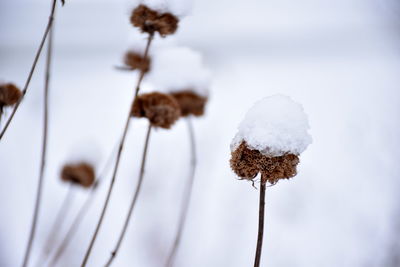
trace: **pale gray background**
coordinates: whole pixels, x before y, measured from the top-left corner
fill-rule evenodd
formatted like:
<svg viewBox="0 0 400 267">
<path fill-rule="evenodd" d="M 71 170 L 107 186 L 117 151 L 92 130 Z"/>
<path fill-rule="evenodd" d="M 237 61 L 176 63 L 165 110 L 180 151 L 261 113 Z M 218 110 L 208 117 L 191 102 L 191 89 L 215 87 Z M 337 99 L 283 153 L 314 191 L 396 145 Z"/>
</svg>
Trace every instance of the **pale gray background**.
<svg viewBox="0 0 400 267">
<path fill-rule="evenodd" d="M 270 0 L 227 1 L 198 0 L 191 17 L 184 19 L 176 36 L 163 41 L 186 45 L 203 52 L 207 65 L 213 70 L 213 83 L 206 117 L 195 121 L 198 146 L 199 164 L 188 222 L 178 259 L 177 266 L 192 267 L 252 266 L 257 227 L 258 192 L 249 183 L 237 180 L 229 168 L 229 144 L 244 113 L 257 99 L 276 93 L 288 94 L 303 105 L 309 116 L 314 142 L 302 156 L 298 176 L 290 181 L 283 181 L 267 190 L 266 229 L 262 267 L 399 267 L 399 263 L 391 263 L 400 249 L 396 242 L 399 238 L 399 145 L 400 79 L 399 6 L 395 0 Z M 33 257 L 34 263 L 67 188 L 58 178 L 59 169 L 72 152 L 80 152 L 82 142 L 97 141 L 102 151 L 101 166 L 120 135 L 136 79 L 136 75 L 114 71 L 113 66 L 119 64 L 123 53 L 133 40 L 145 41 L 129 24 L 128 20 L 131 3 L 124 0 L 67 0 L 67 5 L 57 10 L 54 65 L 52 78 L 50 133 L 44 200 Z M 188 144 L 186 126 L 182 120 L 170 131 L 159 130 L 152 136 L 144 188 L 125 242 L 114 266 L 162 266 L 174 235 L 181 196 L 188 169 Z M 43 65 L 41 60 L 29 91 L 0 147 L 0 266 L 18 266 L 22 260 L 30 224 L 38 176 L 42 119 Z M 0 0 L 0 79 L 23 85 L 48 18 L 50 1 Z M 134 121 L 107 217 L 90 261 L 90 266 L 102 266 L 115 242 L 136 182 L 146 122 Z M 102 187 L 94 209 L 90 213 L 59 266 L 79 266 L 97 220 L 108 180 Z M 74 213 L 86 194 L 79 189 L 73 207 Z M 72 218 L 65 216 L 66 223 Z"/>
</svg>

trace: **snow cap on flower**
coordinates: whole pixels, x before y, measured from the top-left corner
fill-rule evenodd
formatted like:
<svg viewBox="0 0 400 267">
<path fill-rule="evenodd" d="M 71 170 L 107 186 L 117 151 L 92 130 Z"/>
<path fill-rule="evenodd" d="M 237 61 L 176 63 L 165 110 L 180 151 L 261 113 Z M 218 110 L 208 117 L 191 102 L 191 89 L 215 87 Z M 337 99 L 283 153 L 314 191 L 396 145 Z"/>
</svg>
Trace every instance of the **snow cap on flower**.
<svg viewBox="0 0 400 267">
<path fill-rule="evenodd" d="M 250 149 L 257 150 L 267 156 L 281 156 L 289 153 L 297 155 L 301 154 L 307 147 L 312 142 L 312 138 L 308 132 L 309 128 L 308 118 L 300 104 L 293 101 L 290 97 L 282 95 L 274 95 L 263 99 L 258 102 L 246 113 L 245 117 L 239 125 L 238 131 L 231 144 L 231 150 L 233 151 L 244 141 Z"/>
<path fill-rule="evenodd" d="M 171 96 L 167 94 L 156 92 L 138 95 L 132 106 L 131 112 L 131 116 L 141 118 L 147 118 L 153 127 L 160 127 L 165 129 L 169 129 L 179 118 L 181 114 L 179 106 L 176 100 Z"/>
<path fill-rule="evenodd" d="M 303 110 L 302 106 L 286 96 L 280 95 L 277 95 L 265 98 L 255 104 L 247 113 L 244 119 L 239 126 L 239 130 L 232 142 L 231 147 L 232 152 L 231 155 L 230 165 L 233 171 L 240 177 L 248 180 L 252 180 L 256 177 L 258 173 L 261 173 L 261 182 L 274 184 L 281 179 L 289 179 L 297 174 L 296 168 L 299 162 L 299 154 L 303 152 L 312 140 L 308 132 L 309 126 L 307 117 Z"/>
<path fill-rule="evenodd" d="M 152 67 L 151 71 L 148 73 L 147 78 L 158 91 L 169 93 L 180 92 L 189 90 L 198 95 L 207 98 L 210 84 L 210 72 L 204 65 L 202 57 L 200 53 L 190 48 L 177 46 L 166 46 L 153 49 Z"/>
</svg>

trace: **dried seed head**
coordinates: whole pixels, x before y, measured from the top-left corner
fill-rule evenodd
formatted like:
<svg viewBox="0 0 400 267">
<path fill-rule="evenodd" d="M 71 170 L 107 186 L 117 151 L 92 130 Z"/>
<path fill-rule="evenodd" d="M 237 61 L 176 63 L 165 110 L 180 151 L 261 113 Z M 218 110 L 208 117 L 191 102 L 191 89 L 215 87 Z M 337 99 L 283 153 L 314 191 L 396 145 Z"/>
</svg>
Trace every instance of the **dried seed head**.
<svg viewBox="0 0 400 267">
<path fill-rule="evenodd" d="M 299 162 L 298 156 L 293 154 L 285 154 L 281 156 L 273 156 L 269 157 L 256 150 L 249 149 L 245 142 L 242 142 L 232 153 L 230 163 L 232 170 L 241 178 L 249 180 L 253 180 L 259 172 L 262 174 L 261 182 L 264 183 L 268 182 L 275 185 L 280 179 L 288 179 L 295 176 L 297 173 L 296 167 Z"/>
<path fill-rule="evenodd" d="M 207 101 L 207 98 L 200 96 L 192 91 L 190 90 L 186 90 L 184 91 L 176 92 L 172 92 L 171 94 L 177 101 L 180 107 L 182 116 L 194 115 L 195 116 L 202 116 L 204 113 L 205 105 Z"/>
<path fill-rule="evenodd" d="M 3 83 L 5 84 L 0 84 L 0 106 L 10 106 L 15 104 L 20 100 L 22 96 L 22 92 L 13 84 L 9 83 Z"/>
<path fill-rule="evenodd" d="M 141 4 L 133 10 L 130 20 L 133 26 L 140 28 L 142 32 L 147 32 L 145 33 L 153 34 L 157 31 L 163 37 L 167 35 L 173 34 L 177 29 L 179 20 L 175 16 L 170 13 L 164 13 L 160 14 L 158 11 L 153 10 L 146 6 Z"/>
<path fill-rule="evenodd" d="M 147 118 L 154 127 L 159 127 L 169 129 L 181 115 L 179 106 L 177 102 L 172 96 L 157 92 L 150 93 L 140 95 L 136 98 L 131 110 L 131 115 L 134 117 L 144 118 L 143 117 Z"/>
<path fill-rule="evenodd" d="M 133 51 L 129 51 L 125 54 L 124 61 L 125 65 L 132 69 L 133 70 L 139 70 L 143 72 L 144 73 L 148 72 L 150 68 L 150 58 L 148 57 L 145 58 L 140 54 Z"/>
<path fill-rule="evenodd" d="M 94 183 L 95 179 L 95 172 L 93 166 L 87 163 L 83 162 L 75 164 L 66 164 L 63 168 L 61 172 L 61 179 L 64 181 L 69 182 L 80 185 L 84 187 L 89 187 Z"/>
</svg>

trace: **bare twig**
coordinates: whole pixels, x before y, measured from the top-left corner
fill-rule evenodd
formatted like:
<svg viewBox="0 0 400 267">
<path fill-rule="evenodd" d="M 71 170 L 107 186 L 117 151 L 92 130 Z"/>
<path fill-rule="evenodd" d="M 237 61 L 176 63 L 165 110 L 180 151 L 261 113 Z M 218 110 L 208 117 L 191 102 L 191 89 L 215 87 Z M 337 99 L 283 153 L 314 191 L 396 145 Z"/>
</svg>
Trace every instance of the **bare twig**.
<svg viewBox="0 0 400 267">
<path fill-rule="evenodd" d="M 56 0 L 52 0 L 52 3 L 51 10 L 47 26 L 46 27 L 45 31 L 38 49 L 31 68 L 26 81 L 22 92 L 22 96 L 19 100 L 15 105 L 10 116 L 6 122 L 0 134 L 0 140 L 1 140 L 9 126 L 26 93 L 29 87 L 30 82 L 32 77 L 41 53 L 45 42 L 50 31 L 52 27 L 54 19 L 54 15 L 56 7 Z"/>
<path fill-rule="evenodd" d="M 263 237 L 264 229 L 264 225 L 265 205 L 265 198 L 266 184 L 262 181 L 265 179 L 261 179 L 260 191 L 259 210 L 258 234 L 257 245 L 255 257 L 254 267 L 259 267 L 260 265 L 261 256 L 262 252 Z"/>
<path fill-rule="evenodd" d="M 190 117 L 187 118 L 188 129 L 190 141 L 190 151 L 191 155 L 190 170 L 189 180 L 187 184 L 182 202 L 182 207 L 178 225 L 178 228 L 176 236 L 166 264 L 167 267 L 171 267 L 173 266 L 176 255 L 184 228 L 189 207 L 190 203 L 192 190 L 195 176 L 196 162 L 197 164 L 196 153 L 196 147 L 195 142 L 194 129 Z"/>
<path fill-rule="evenodd" d="M 113 251 L 112 252 L 110 257 L 105 266 L 111 266 L 111 265 L 117 254 L 119 250 L 126 232 L 130 221 L 131 216 L 141 189 L 142 183 L 143 182 L 145 166 L 148 148 L 152 126 L 149 124 L 146 136 L 144 147 L 139 175 L 139 178 L 137 184 L 136 189 L 133 196 L 128 213 L 121 232 L 116 245 Z"/>
<path fill-rule="evenodd" d="M 48 127 L 48 99 L 49 91 L 50 73 L 52 57 L 53 28 L 51 27 L 55 10 L 55 0 L 52 6 L 51 16 L 50 17 L 48 29 L 49 35 L 47 52 L 46 67 L 46 71 L 44 93 L 44 112 L 43 133 L 42 148 L 40 168 L 39 178 L 37 191 L 32 223 L 29 237 L 24 259 L 22 266 L 24 267 L 28 265 L 31 251 L 35 236 L 40 209 L 41 203 L 43 184 L 44 178 L 44 174 L 46 162 L 47 143 Z M 21 101 L 20 99 L 16 106 L 17 107 Z M 25 94 L 27 87 L 24 90 L 23 94 Z M 15 113 L 16 109 L 15 107 L 13 114 Z M 45 34 L 44 39 L 47 34 Z"/>
<path fill-rule="evenodd" d="M 72 239 L 76 233 L 84 217 L 87 213 L 91 206 L 95 198 L 95 196 L 98 191 L 99 186 L 103 179 L 107 174 L 110 167 L 115 154 L 116 154 L 117 147 L 116 145 L 111 152 L 106 163 L 103 168 L 95 182 L 91 188 L 85 201 L 79 210 L 73 221 L 57 249 L 53 255 L 48 265 L 54 267 L 62 255 Z"/>
<path fill-rule="evenodd" d="M 92 250 L 105 215 L 109 202 L 117 174 L 122 153 L 127 133 L 129 128 L 131 115 L 131 110 L 129 109 L 128 115 L 126 121 L 122 137 L 120 141 L 119 148 L 113 172 L 113 174 L 104 204 L 98 223 L 87 250 L 81 266 L 82 267 L 86 266 L 88 260 Z M 144 77 L 145 72 L 141 71 L 140 73 L 132 103 L 133 104 L 140 90 L 141 83 Z M 150 46 L 153 39 L 153 34 L 150 34 L 147 43 L 143 58 L 147 58 Z"/>
</svg>

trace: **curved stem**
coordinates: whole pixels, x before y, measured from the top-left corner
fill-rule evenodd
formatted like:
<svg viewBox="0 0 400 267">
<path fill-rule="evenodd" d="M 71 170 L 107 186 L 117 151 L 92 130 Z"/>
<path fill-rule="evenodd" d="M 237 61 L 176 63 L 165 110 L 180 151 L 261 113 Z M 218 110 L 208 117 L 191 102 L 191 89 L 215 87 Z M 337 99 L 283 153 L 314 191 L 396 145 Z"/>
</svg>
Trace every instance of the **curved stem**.
<svg viewBox="0 0 400 267">
<path fill-rule="evenodd" d="M 22 96 L 19 100 L 15 105 L 10 116 L 6 122 L 0 134 L 0 140 L 1 140 L 9 126 L 13 118 L 27 91 L 32 77 L 38 61 L 43 48 L 44 44 L 51 29 L 53 24 L 54 16 L 56 5 L 56 0 L 52 0 L 52 5 L 48 23 L 47 25 L 40 44 L 35 56 L 34 61 L 32 65 L 26 81 L 22 92 Z"/>
<path fill-rule="evenodd" d="M 105 215 L 109 202 L 117 174 L 122 153 L 126 137 L 130 123 L 131 111 L 129 108 L 129 112 L 126 121 L 122 137 L 120 142 L 116 160 L 111 181 L 109 187 L 107 194 L 99 220 L 83 260 L 81 266 L 82 267 L 86 266 L 88 260 L 92 250 Z M 144 77 L 145 72 L 141 71 L 139 77 L 132 102 L 133 104 L 140 90 L 141 83 Z M 153 34 L 149 35 L 146 47 L 143 58 L 146 58 L 148 55 L 150 45 L 153 39 Z"/>
<path fill-rule="evenodd" d="M 46 162 L 47 143 L 48 127 L 48 100 L 49 90 L 50 74 L 52 55 L 52 39 L 53 31 L 51 26 L 53 21 L 53 17 L 55 10 L 55 0 L 52 6 L 51 15 L 49 21 L 48 27 L 46 33 L 43 38 L 42 45 L 47 35 L 47 32 L 49 32 L 48 48 L 47 50 L 46 69 L 45 83 L 44 94 L 44 114 L 43 131 L 42 150 L 40 168 L 39 178 L 37 191 L 35 205 L 29 238 L 22 266 L 24 267 L 28 265 L 31 251 L 35 236 L 37 225 L 38 218 L 40 210 L 44 177 L 45 166 Z M 9 121 L 7 123 L 10 121 L 18 106 L 21 101 L 21 99 L 15 107 Z M 0 139 L 6 129 L 8 124 L 6 124 L 5 128 L 0 136 Z M 27 84 L 23 93 L 24 95 L 27 89 Z M 40 51 L 37 56 L 36 61 L 38 57 L 40 53 Z M 33 73 L 34 66 L 31 72 Z M 34 67 L 36 65 L 35 61 Z M 30 73 L 30 78 L 32 75 Z"/>
<path fill-rule="evenodd" d="M 138 181 L 128 212 L 128 213 L 126 218 L 121 232 L 116 245 L 109 259 L 105 265 L 107 267 L 111 265 L 117 254 L 119 250 L 126 232 L 128 227 L 133 210 L 135 206 L 142 186 L 144 175 L 145 165 L 146 161 L 149 142 L 150 138 L 151 128 L 152 128 L 151 124 L 149 124 L 146 136 L 144 147 Z"/>
<path fill-rule="evenodd" d="M 195 176 L 196 162 L 197 164 L 196 154 L 196 150 L 194 130 L 192 122 L 188 116 L 187 121 L 188 129 L 190 141 L 190 151 L 191 155 L 190 170 L 189 180 L 186 187 L 182 203 L 182 207 L 180 216 L 179 220 L 177 233 L 171 251 L 170 251 L 166 265 L 168 267 L 173 267 L 174 262 L 184 228 L 189 207 L 190 203 L 192 190 Z"/>
<path fill-rule="evenodd" d="M 68 213 L 74 195 L 74 191 L 73 184 L 71 183 L 68 188 L 67 194 L 66 194 L 57 214 L 54 221 L 50 231 L 49 232 L 48 237 L 45 243 L 43 250 L 40 255 L 39 259 L 36 265 L 37 266 L 41 266 L 42 263 L 45 258 L 50 254 L 51 250 L 54 245 L 56 238 L 63 224 L 64 220 L 64 219 Z"/>
<path fill-rule="evenodd" d="M 107 173 L 111 165 L 114 154 L 115 155 L 117 147 L 115 146 L 110 154 L 106 163 L 100 174 L 91 188 L 85 201 L 79 210 L 73 221 L 57 249 L 50 260 L 49 265 L 53 267 L 55 266 L 72 239 L 76 233 L 84 217 L 87 213 L 91 206 L 95 198 L 95 196 L 98 191 L 99 186 L 104 177 Z"/>
<path fill-rule="evenodd" d="M 255 257 L 254 267 L 259 267 L 260 265 L 261 256 L 262 252 L 263 237 L 264 229 L 264 225 L 265 205 L 265 198 L 266 184 L 262 182 L 265 179 L 261 179 L 260 193 L 259 208 L 259 215 L 258 232 L 258 236 L 256 252 Z"/>
</svg>

